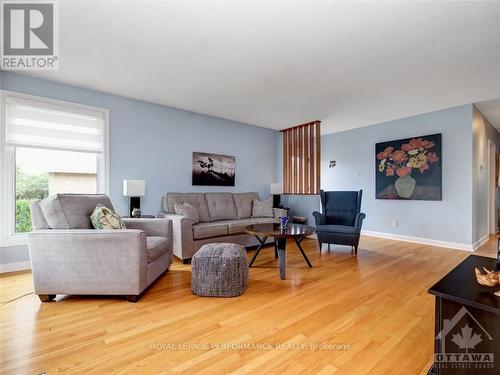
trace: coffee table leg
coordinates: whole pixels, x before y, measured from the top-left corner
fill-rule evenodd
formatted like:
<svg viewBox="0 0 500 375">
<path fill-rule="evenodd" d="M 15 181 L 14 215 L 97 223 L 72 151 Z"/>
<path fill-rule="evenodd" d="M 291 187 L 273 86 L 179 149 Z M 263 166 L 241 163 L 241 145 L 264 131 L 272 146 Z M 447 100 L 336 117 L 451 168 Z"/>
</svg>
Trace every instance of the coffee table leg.
<svg viewBox="0 0 500 375">
<path fill-rule="evenodd" d="M 301 244 L 303 237 L 301 239 L 295 238 L 294 239 L 298 247 L 307 263 L 310 268 L 312 268 L 312 264 L 311 264 L 302 247 L 301 248 Z"/>
<path fill-rule="evenodd" d="M 249 268 L 252 267 L 253 264 L 255 260 L 260 252 L 262 247 L 266 241 L 267 239 L 267 237 L 263 237 L 261 240 L 259 237 L 255 236 L 260 242 L 260 243 L 249 265 Z"/>
<path fill-rule="evenodd" d="M 280 277 L 283 281 L 285 279 L 286 265 L 286 245 L 287 239 L 285 238 L 278 238 L 277 241 L 277 247 L 279 262 Z"/>
</svg>

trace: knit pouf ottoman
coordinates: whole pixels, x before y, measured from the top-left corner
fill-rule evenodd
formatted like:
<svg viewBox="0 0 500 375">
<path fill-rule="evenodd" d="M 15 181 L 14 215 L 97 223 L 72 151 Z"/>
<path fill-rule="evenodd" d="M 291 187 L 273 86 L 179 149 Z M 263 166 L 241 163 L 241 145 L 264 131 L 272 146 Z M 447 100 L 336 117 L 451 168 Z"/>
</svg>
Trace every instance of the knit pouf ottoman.
<svg viewBox="0 0 500 375">
<path fill-rule="evenodd" d="M 202 246 L 194 255 L 191 260 L 192 268 L 192 293 L 199 296 L 226 297 L 232 297 L 241 295 L 246 288 L 248 280 L 248 268 L 246 258 L 246 251 L 244 247 L 238 244 L 226 243 L 210 243 Z"/>
</svg>

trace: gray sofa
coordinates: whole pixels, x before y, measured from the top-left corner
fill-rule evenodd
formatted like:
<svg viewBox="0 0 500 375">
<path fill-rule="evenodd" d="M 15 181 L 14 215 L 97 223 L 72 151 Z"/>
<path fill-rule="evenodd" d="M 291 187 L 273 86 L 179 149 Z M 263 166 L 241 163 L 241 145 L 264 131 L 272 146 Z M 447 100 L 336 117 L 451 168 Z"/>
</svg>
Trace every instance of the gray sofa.
<svg viewBox="0 0 500 375">
<path fill-rule="evenodd" d="M 40 201 L 35 201 L 31 203 L 33 231 L 28 234 L 28 241 L 35 291 L 43 302 L 50 301 L 58 294 L 93 295 L 126 295 L 130 302 L 136 302 L 144 290 L 169 268 L 172 262 L 172 222 L 164 219 L 123 219 L 128 229 L 120 230 L 94 230 L 89 217 L 98 203 L 113 208 L 108 196 L 103 195 L 58 194 Z"/>
<path fill-rule="evenodd" d="M 253 236 L 245 233 L 244 226 L 260 223 L 274 223 L 279 221 L 279 217 L 286 214 L 286 210 L 274 209 L 274 217 L 264 218 L 251 218 L 253 199 L 259 199 L 259 195 L 254 192 L 247 193 L 167 193 L 163 198 L 163 211 L 160 216 L 171 220 L 173 227 L 173 253 L 185 263 L 189 261 L 198 249 L 203 245 L 208 243 L 221 242 L 237 243 L 246 247 L 255 246 L 259 244 L 258 240 Z M 193 225 L 193 221 L 184 217 L 175 214 L 174 204 L 188 202 L 196 208 L 201 222 Z M 267 241 L 272 243 L 272 238 Z"/>
</svg>

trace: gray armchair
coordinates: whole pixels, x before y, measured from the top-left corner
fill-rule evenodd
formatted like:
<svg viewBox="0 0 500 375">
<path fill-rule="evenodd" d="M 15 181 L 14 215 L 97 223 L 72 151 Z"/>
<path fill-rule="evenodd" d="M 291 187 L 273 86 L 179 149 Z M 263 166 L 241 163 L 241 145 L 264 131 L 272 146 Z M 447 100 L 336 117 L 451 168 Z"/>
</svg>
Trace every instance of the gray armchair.
<svg viewBox="0 0 500 375">
<path fill-rule="evenodd" d="M 31 203 L 33 231 L 28 234 L 28 241 L 35 291 L 42 302 L 53 300 L 57 294 L 94 295 L 126 295 L 130 302 L 137 302 L 143 291 L 168 269 L 172 262 L 172 225 L 169 219 L 123 219 L 128 229 L 120 230 L 94 230 L 89 218 L 97 203 L 113 208 L 107 195 L 91 195 L 59 194 L 40 201 L 35 201 Z"/>
<path fill-rule="evenodd" d="M 333 244 L 348 245 L 354 249 L 355 254 L 357 254 L 361 229 L 363 221 L 366 215 L 360 212 L 362 196 L 362 190 L 356 191 L 330 191 L 326 192 L 321 189 L 320 194 L 323 213 L 313 212 L 316 223 L 316 230 L 320 251 L 323 243 Z"/>
</svg>

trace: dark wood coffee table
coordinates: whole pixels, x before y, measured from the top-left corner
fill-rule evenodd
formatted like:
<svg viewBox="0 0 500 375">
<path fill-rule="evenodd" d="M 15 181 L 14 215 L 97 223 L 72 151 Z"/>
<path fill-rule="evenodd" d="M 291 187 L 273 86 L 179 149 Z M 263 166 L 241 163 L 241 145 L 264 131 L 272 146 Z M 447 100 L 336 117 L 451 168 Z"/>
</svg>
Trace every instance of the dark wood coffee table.
<svg viewBox="0 0 500 375">
<path fill-rule="evenodd" d="M 428 292 L 436 297 L 435 304 L 435 339 L 434 362 L 428 374 L 432 375 L 499 374 L 498 361 L 500 354 L 500 298 L 493 294 L 499 288 L 483 286 L 477 283 L 474 271 L 475 267 L 484 272 L 483 267 L 489 270 L 496 269 L 497 259 L 475 255 L 471 255 L 430 288 Z M 476 334 L 481 336 L 469 346 L 460 346 L 454 340 L 454 336 L 463 336 L 466 344 Z M 474 356 L 478 353 L 488 353 L 490 361 L 483 357 L 478 361 L 465 360 L 462 355 L 467 354 Z M 466 325 L 472 330 L 469 335 L 464 336 L 463 330 Z M 452 357 L 446 357 L 451 353 Z"/>
<path fill-rule="evenodd" d="M 280 279 L 285 280 L 286 262 L 286 244 L 288 238 L 293 238 L 309 267 L 313 267 L 312 266 L 301 245 L 302 240 L 309 235 L 314 234 L 316 228 L 298 224 L 289 224 L 286 230 L 280 228 L 279 224 L 270 224 L 256 224 L 245 227 L 245 232 L 254 235 L 258 240 L 260 244 L 248 267 L 251 267 L 261 250 L 268 237 L 273 237 L 275 246 L 275 256 L 277 256 L 279 260 Z"/>
</svg>

